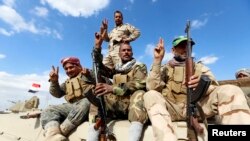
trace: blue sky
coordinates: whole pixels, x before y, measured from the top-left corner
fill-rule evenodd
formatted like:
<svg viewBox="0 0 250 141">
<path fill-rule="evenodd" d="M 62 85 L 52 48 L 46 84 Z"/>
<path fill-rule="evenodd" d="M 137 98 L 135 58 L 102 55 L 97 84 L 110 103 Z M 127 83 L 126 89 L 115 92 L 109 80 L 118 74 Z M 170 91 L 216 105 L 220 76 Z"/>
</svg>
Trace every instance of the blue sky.
<svg viewBox="0 0 250 141">
<path fill-rule="evenodd" d="M 101 23 L 102 19 L 107 18 L 109 22 L 109 32 L 114 26 L 113 13 L 116 9 L 122 11 L 124 16 L 124 23 L 129 23 L 134 25 L 141 31 L 141 35 L 136 41 L 132 42 L 134 53 L 134 57 L 140 61 L 146 63 L 149 70 L 153 57 L 152 50 L 161 36 L 165 41 L 166 48 L 165 63 L 171 56 L 171 42 L 174 37 L 181 35 L 185 35 L 184 30 L 187 19 L 192 21 L 191 36 L 196 42 L 193 53 L 197 61 L 202 60 L 212 71 L 218 80 L 234 79 L 235 71 L 241 68 L 249 68 L 250 64 L 248 55 L 250 50 L 250 31 L 249 27 L 250 23 L 250 2 L 247 0 L 211 0 L 207 1 L 195 0 L 0 0 L 0 96 L 1 98 L 0 111 L 11 105 L 8 100 L 16 101 L 30 98 L 33 94 L 27 92 L 33 82 L 41 84 L 41 90 L 36 94 L 41 100 L 41 107 L 51 104 L 59 103 L 65 101 L 51 97 L 48 91 L 49 84 L 47 80 L 52 65 L 60 66 L 60 82 L 63 82 L 66 78 L 64 71 L 61 66 L 60 61 L 63 57 L 70 56 L 76 56 L 80 58 L 83 66 L 90 68 L 92 67 L 91 58 L 90 54 L 93 47 L 94 39 L 94 32 L 98 31 Z M 107 49 L 107 43 L 103 43 L 103 54 Z"/>
</svg>

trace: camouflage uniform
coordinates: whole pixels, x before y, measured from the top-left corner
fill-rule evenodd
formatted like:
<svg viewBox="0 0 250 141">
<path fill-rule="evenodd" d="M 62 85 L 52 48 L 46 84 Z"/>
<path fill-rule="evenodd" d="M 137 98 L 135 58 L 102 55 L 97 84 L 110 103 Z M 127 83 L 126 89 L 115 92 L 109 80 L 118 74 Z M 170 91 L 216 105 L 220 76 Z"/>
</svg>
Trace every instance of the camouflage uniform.
<svg viewBox="0 0 250 141">
<path fill-rule="evenodd" d="M 118 54 L 119 53 L 119 49 L 122 38 L 124 36 L 128 37 L 133 41 L 140 36 L 140 31 L 136 28 L 133 26 L 129 24 L 123 24 L 120 26 L 118 26 L 113 29 L 108 35 L 108 39 L 105 40 L 108 41 L 109 41 L 109 47 L 108 54 L 103 60 L 103 64 L 111 68 L 116 64 L 120 62 L 120 58 Z"/>
<path fill-rule="evenodd" d="M 176 136 L 173 129 L 172 121 L 185 120 L 186 116 L 186 87 L 184 83 L 185 79 L 185 64 L 171 67 L 168 63 L 161 68 L 161 64 L 153 64 L 152 68 L 147 79 L 147 87 L 150 91 L 144 94 L 144 101 L 145 107 L 148 111 L 148 115 L 152 123 L 153 128 L 154 132 L 154 136 L 156 141 L 177 140 Z M 205 96 L 201 100 L 201 105 L 206 117 L 210 117 L 215 115 L 219 115 L 221 124 L 250 124 L 250 111 L 245 98 L 244 94 L 240 88 L 233 85 L 225 85 L 219 86 L 212 73 L 207 67 L 200 63 L 195 63 L 195 74 L 200 76 L 201 74 L 208 75 L 212 82 Z"/>
<path fill-rule="evenodd" d="M 64 84 L 63 82 L 60 86 L 58 82 L 51 82 L 50 85 L 50 93 L 54 96 L 58 98 L 64 96 L 66 100 L 69 103 L 67 103 L 60 105 L 54 105 L 50 106 L 42 112 L 41 116 L 41 120 L 42 126 L 45 129 L 49 127 L 50 126 L 59 126 L 60 123 L 61 125 L 61 130 L 67 130 L 66 127 L 63 127 L 64 123 L 70 126 L 71 127 L 67 127 L 72 130 L 73 129 L 87 119 L 90 103 L 85 96 L 85 94 L 92 91 L 94 87 L 91 77 L 87 76 L 84 75 L 80 73 L 79 75 L 73 78 L 69 79 L 67 79 Z"/>
<path fill-rule="evenodd" d="M 146 111 L 143 105 L 143 94 L 145 93 L 146 85 L 146 80 L 147 72 L 146 65 L 138 62 L 135 63 L 131 69 L 127 72 L 118 72 L 114 69 L 111 69 L 105 66 L 101 63 L 102 57 L 100 51 L 95 50 L 96 54 L 100 55 L 99 56 L 95 58 L 99 58 L 98 60 L 100 64 L 100 68 L 99 70 L 101 74 L 109 78 L 113 78 L 113 93 L 104 96 L 105 103 L 107 112 L 108 112 L 108 116 L 110 116 L 110 118 L 117 119 L 129 119 L 129 121 L 137 121 L 143 123 L 147 122 L 147 116 Z M 91 113 L 92 109 L 94 111 L 91 106 L 90 115 L 91 116 L 92 116 L 96 114 L 95 112 Z"/>
</svg>

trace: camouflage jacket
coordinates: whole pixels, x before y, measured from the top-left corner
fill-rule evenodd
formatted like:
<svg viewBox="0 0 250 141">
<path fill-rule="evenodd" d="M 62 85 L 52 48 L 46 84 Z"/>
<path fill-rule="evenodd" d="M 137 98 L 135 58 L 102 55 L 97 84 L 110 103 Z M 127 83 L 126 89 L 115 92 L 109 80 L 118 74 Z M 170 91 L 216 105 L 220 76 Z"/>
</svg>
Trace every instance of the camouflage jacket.
<svg viewBox="0 0 250 141">
<path fill-rule="evenodd" d="M 112 83 L 113 89 L 113 94 L 118 95 L 129 95 L 136 91 L 137 90 L 146 90 L 146 84 L 147 70 L 146 65 L 141 63 L 137 62 L 136 63 L 129 72 L 125 73 L 118 73 L 115 69 L 111 69 L 107 67 L 102 63 L 102 59 L 103 57 L 99 48 L 99 50 L 95 49 L 94 52 L 96 60 L 96 61 L 99 65 L 99 72 L 102 76 L 113 79 L 113 85 Z"/>
<path fill-rule="evenodd" d="M 119 42 L 121 41 L 123 36 L 127 37 L 131 39 L 131 41 L 133 41 L 140 36 L 140 32 L 139 29 L 138 29 L 133 26 L 129 24 L 123 24 L 120 26 L 118 26 L 113 29 L 108 35 L 108 39 L 104 39 L 107 41 L 109 41 L 109 45 L 112 46 L 115 42 Z"/>
<path fill-rule="evenodd" d="M 69 82 L 70 82 L 70 78 L 65 81 L 65 82 L 60 85 L 59 84 L 58 82 L 50 82 L 50 86 L 49 90 L 52 96 L 53 95 L 54 97 L 61 98 L 63 96 L 65 96 L 65 99 L 69 102 L 71 103 L 75 101 L 74 99 L 74 97 L 72 102 L 70 101 L 68 101 L 68 97 L 67 92 L 69 92 L 69 90 L 67 90 L 66 83 Z M 94 88 L 94 80 L 92 76 L 93 75 L 89 75 L 87 76 L 82 74 L 78 74 L 80 75 L 80 80 L 78 81 L 82 81 L 78 84 L 80 84 L 79 88 L 81 92 L 81 96 L 78 97 L 80 98 L 85 98 L 85 93 L 90 91 L 90 90 Z M 76 88 L 72 88 L 75 89 L 70 91 L 75 91 Z M 72 79 L 74 79 L 73 77 Z M 70 99 L 72 99 L 71 97 Z"/>
<path fill-rule="evenodd" d="M 183 66 L 177 66 L 173 68 L 168 64 L 161 66 L 161 64 L 153 64 L 151 69 L 147 78 L 147 89 L 150 90 L 155 90 L 161 92 L 164 96 L 168 97 L 173 100 L 174 99 L 178 98 L 178 96 L 183 98 L 182 95 L 185 96 L 186 94 L 186 87 L 184 83 L 182 82 L 185 82 L 185 67 Z M 212 82 L 207 92 L 208 95 L 212 90 L 214 90 L 218 83 L 209 68 L 200 63 L 195 63 L 195 74 L 199 76 L 202 75 L 207 75 L 212 81 Z"/>
</svg>

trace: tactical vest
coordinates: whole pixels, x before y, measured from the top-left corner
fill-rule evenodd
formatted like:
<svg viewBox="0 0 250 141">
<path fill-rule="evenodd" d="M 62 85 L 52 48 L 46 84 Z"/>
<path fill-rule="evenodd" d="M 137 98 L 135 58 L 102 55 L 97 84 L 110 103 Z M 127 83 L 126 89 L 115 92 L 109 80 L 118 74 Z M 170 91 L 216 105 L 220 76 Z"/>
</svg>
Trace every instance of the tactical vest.
<svg viewBox="0 0 250 141">
<path fill-rule="evenodd" d="M 174 68 L 168 65 L 166 65 L 167 69 L 166 72 L 167 80 L 166 87 L 162 90 L 162 94 L 166 97 L 170 100 L 170 101 L 179 103 L 178 102 L 184 103 L 186 102 L 187 88 L 185 84 L 182 83 L 185 82 L 185 77 L 186 79 L 185 72 L 185 67 L 183 66 L 175 66 Z M 201 75 L 202 73 L 202 65 L 200 64 L 195 64 L 195 71 L 194 69 L 195 75 Z"/>
<path fill-rule="evenodd" d="M 137 62 L 136 63 L 130 71 L 126 74 L 118 73 L 120 74 L 115 74 L 113 77 L 113 84 L 115 85 L 119 85 L 120 84 L 129 82 L 131 79 L 132 81 L 134 76 L 133 75 L 136 70 L 135 68 L 137 68 L 135 67 L 141 64 Z"/>
<path fill-rule="evenodd" d="M 107 98 L 108 102 L 106 103 L 111 110 L 115 111 L 117 110 L 120 111 L 124 112 L 124 115 L 127 111 L 130 103 L 130 98 L 133 93 L 129 93 L 131 94 L 125 95 L 120 96 L 111 94 L 112 95 L 107 95 Z M 131 70 L 127 73 L 125 74 L 119 73 L 114 75 L 113 78 L 113 85 L 118 87 L 122 84 L 126 83 L 134 79 L 134 73 L 138 68 L 136 63 Z M 116 105 L 112 104 L 115 103 L 116 103 Z"/>
<path fill-rule="evenodd" d="M 68 78 L 65 82 L 66 90 L 65 100 L 70 103 L 72 103 L 83 98 L 85 98 L 84 91 L 82 86 L 87 85 L 86 80 L 88 80 L 85 76 L 80 73 L 80 74 L 73 78 L 69 79 Z"/>
</svg>

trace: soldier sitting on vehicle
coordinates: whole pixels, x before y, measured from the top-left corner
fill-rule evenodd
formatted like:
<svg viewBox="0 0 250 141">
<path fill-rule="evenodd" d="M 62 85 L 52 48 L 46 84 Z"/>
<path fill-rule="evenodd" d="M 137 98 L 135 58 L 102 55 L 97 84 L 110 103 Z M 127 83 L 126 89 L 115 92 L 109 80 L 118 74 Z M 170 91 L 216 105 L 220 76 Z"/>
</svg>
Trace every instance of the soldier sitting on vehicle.
<svg viewBox="0 0 250 141">
<path fill-rule="evenodd" d="M 99 83 L 96 84 L 95 93 L 96 96 L 103 96 L 107 113 L 108 116 L 112 119 L 128 119 L 131 123 L 129 130 L 129 134 L 128 141 L 139 141 L 141 137 L 144 123 L 147 121 L 147 116 L 146 111 L 143 105 L 143 95 L 146 89 L 146 80 L 147 72 L 146 65 L 137 61 L 133 58 L 133 54 L 132 47 L 127 43 L 121 44 L 119 51 L 119 55 L 121 59 L 121 63 L 117 64 L 114 69 L 111 69 L 102 63 L 102 56 L 101 51 L 102 39 L 99 34 L 95 34 L 95 46 L 94 50 L 95 58 L 94 62 L 98 63 L 100 75 L 105 76 L 109 78 L 113 78 L 113 84 Z M 94 123 L 89 128 L 89 132 L 87 141 L 98 141 L 100 130 L 94 130 Z M 91 108 L 90 110 L 90 116 L 96 113 L 91 113 Z M 95 119 L 91 122 L 96 122 Z"/>
<path fill-rule="evenodd" d="M 58 72 L 60 68 L 52 66 L 52 69 L 49 75 L 50 77 L 50 93 L 55 97 L 60 98 L 64 96 L 64 98 L 68 102 L 60 105 L 52 105 L 42 111 L 41 116 L 41 121 L 42 127 L 45 131 L 45 141 L 66 141 L 69 133 L 84 121 L 87 120 L 90 103 L 86 97 L 86 93 L 91 93 L 94 87 L 93 80 L 92 82 L 91 76 L 84 72 L 86 69 L 82 67 L 78 58 L 74 57 L 67 57 L 61 60 L 62 65 L 66 73 L 69 78 L 65 82 L 60 85 L 58 80 L 59 76 Z"/>
<path fill-rule="evenodd" d="M 187 89 L 185 77 L 185 61 L 187 58 L 187 37 L 179 36 L 173 40 L 172 44 L 173 44 L 172 50 L 174 57 L 167 63 L 161 67 L 165 51 L 163 39 L 160 40 L 154 51 L 154 59 L 152 68 L 147 79 L 147 88 L 149 91 L 144 94 L 144 105 L 147 110 L 149 118 L 152 124 L 154 136 L 156 141 L 175 141 L 177 140 L 172 121 L 186 120 L 187 93 Z M 200 82 L 201 75 L 205 75 L 209 77 L 212 82 L 208 89 L 207 93 L 200 100 L 201 105 L 206 117 L 211 117 L 215 115 L 219 115 L 221 124 L 250 124 L 250 110 L 243 92 L 239 87 L 232 85 L 225 85 L 219 86 L 214 76 L 208 67 L 205 66 L 201 63 L 194 63 L 194 75 L 190 79 L 188 83 L 188 88 L 197 88 L 199 80 Z M 191 135 L 188 137 L 192 140 L 196 140 L 196 137 Z M 193 46 L 195 41 L 191 41 Z"/>
</svg>

